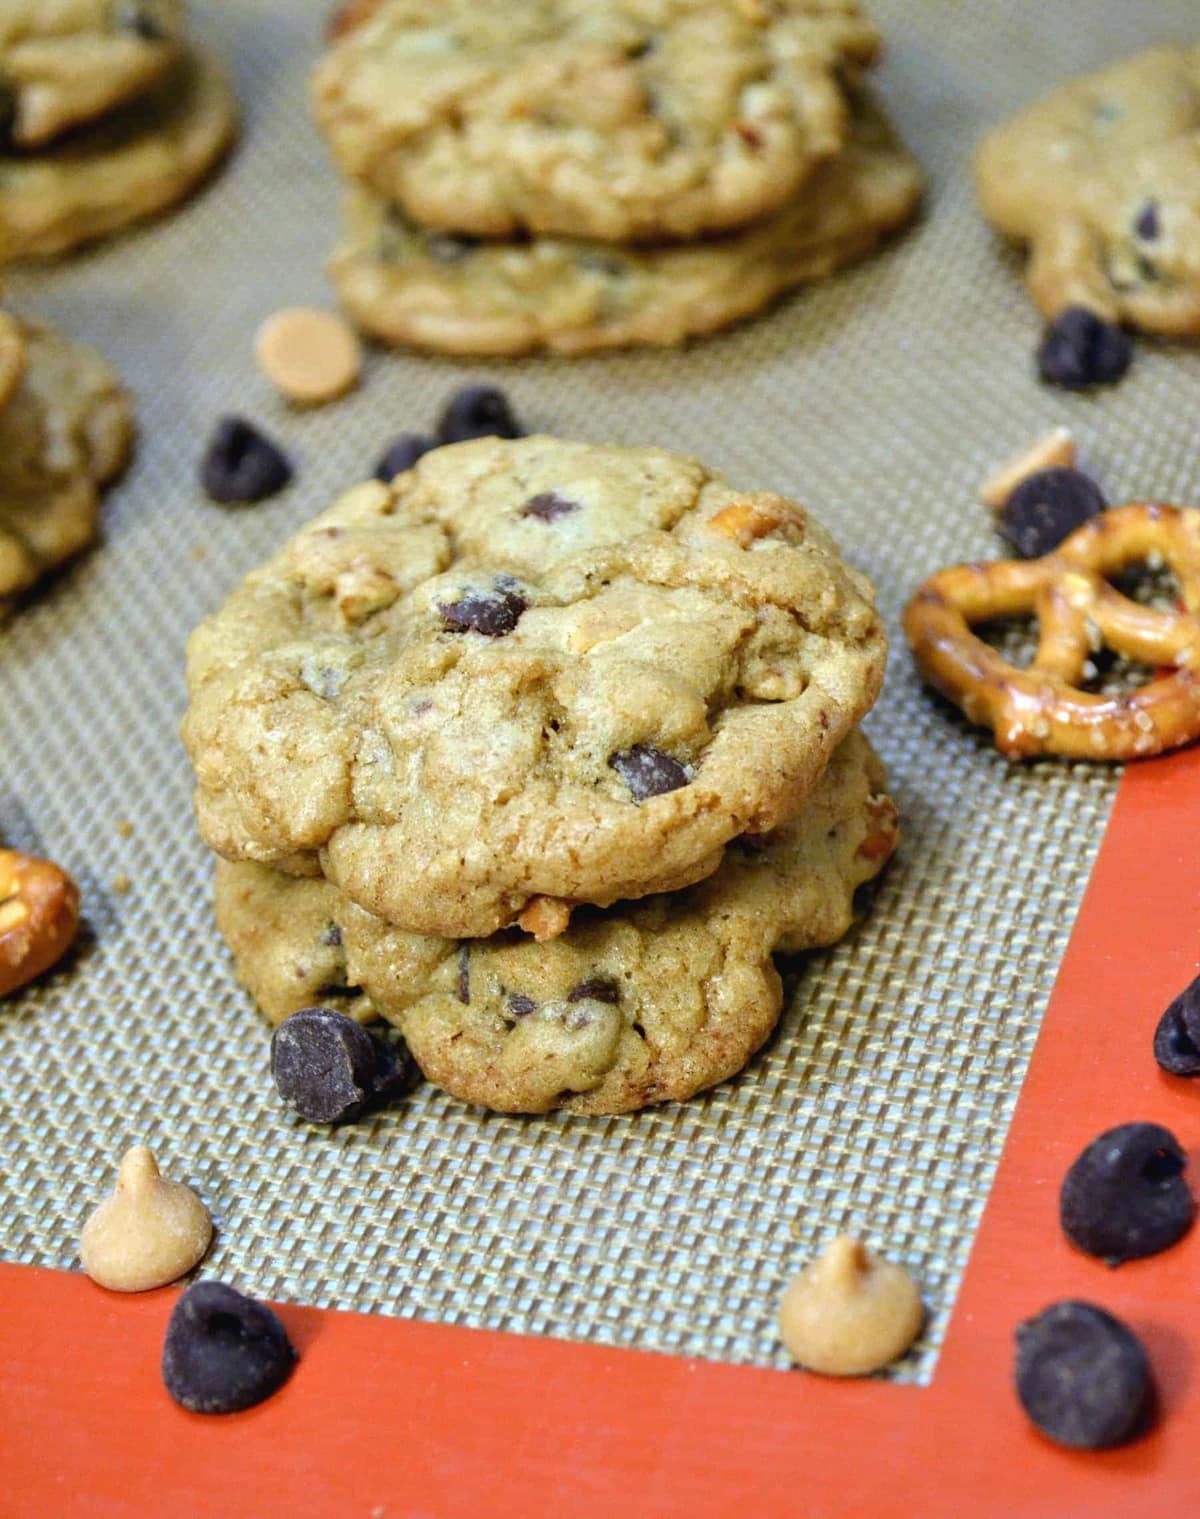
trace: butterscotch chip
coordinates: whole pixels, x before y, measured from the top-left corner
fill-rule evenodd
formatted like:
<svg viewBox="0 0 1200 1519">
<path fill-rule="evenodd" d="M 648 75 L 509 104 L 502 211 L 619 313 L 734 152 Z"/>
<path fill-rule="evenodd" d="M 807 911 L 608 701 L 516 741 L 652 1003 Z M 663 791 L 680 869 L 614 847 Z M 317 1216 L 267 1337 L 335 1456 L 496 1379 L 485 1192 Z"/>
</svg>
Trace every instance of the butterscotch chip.
<svg viewBox="0 0 1200 1519">
<path fill-rule="evenodd" d="M 541 896 L 531 899 L 516 919 L 520 928 L 533 936 L 540 943 L 557 937 L 565 931 L 570 921 L 571 909 L 569 904 L 557 898 Z"/>
<path fill-rule="evenodd" d="M 0 850 L 0 997 L 10 993 L 49 969 L 61 958 L 75 938 L 78 925 L 78 889 L 57 865 L 10 850 Z"/>
<path fill-rule="evenodd" d="M 1014 491 L 1024 480 L 1037 473 L 1054 468 L 1070 468 L 1074 466 L 1077 454 L 1076 442 L 1069 429 L 1057 426 L 1017 457 L 1010 460 L 990 475 L 980 488 L 981 500 L 994 511 L 1000 511 Z"/>
<path fill-rule="evenodd" d="M 202 1201 L 189 1186 L 164 1179 L 149 1148 L 137 1145 L 128 1151 L 121 1163 L 114 1192 L 97 1206 L 84 1225 L 80 1240 L 80 1259 L 89 1278 L 110 1290 L 128 1292 L 145 1291 L 176 1281 L 197 1265 L 207 1251 L 212 1237 L 211 1218 Z"/>
<path fill-rule="evenodd" d="M 332 401 L 354 387 L 361 371 L 362 351 L 357 336 L 342 319 L 327 311 L 305 308 L 288 308 L 273 315 L 261 326 L 256 339 L 256 355 L 264 373 L 288 400 L 311 405 Z"/>
<path fill-rule="evenodd" d="M 784 1293 L 779 1316 L 781 1339 L 794 1360 L 806 1369 L 832 1376 L 860 1376 L 879 1370 L 902 1355 L 917 1338 L 925 1315 L 917 1285 L 903 1268 L 875 1257 L 860 1241 L 843 1234 L 835 1238 L 822 1255 L 803 1270 Z"/>
</svg>

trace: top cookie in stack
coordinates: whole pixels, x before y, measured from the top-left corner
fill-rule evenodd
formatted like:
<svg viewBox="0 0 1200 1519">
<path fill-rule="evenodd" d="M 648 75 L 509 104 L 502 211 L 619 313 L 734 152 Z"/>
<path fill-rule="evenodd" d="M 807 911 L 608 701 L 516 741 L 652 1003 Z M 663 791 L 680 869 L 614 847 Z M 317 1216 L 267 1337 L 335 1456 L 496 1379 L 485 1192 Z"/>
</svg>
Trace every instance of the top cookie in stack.
<svg viewBox="0 0 1200 1519">
<path fill-rule="evenodd" d="M 185 197 L 210 169 L 233 139 L 237 108 L 222 73 L 204 49 L 188 42 L 182 0 L 9 0 L 0 9 L 0 258 L 17 259 L 54 255 L 163 210 Z"/>
<path fill-rule="evenodd" d="M 832 942 L 849 926 L 853 889 L 881 867 L 896 839 L 879 763 L 852 730 L 877 697 L 886 643 L 869 584 L 840 560 L 828 534 L 797 504 L 768 492 L 740 492 L 697 462 L 655 449 L 610 448 L 536 437 L 480 440 L 434 451 L 390 483 L 355 488 L 250 577 L 190 640 L 184 738 L 196 770 L 196 807 L 204 840 L 232 863 L 218 878 L 218 912 L 244 978 L 275 1019 L 328 991 L 399 1023 L 424 1070 L 449 1089 L 492 1106 L 617 1111 L 693 1091 L 737 1070 L 767 1035 L 782 1004 L 771 952 Z"/>
<path fill-rule="evenodd" d="M 861 75 L 879 54 L 880 36 L 853 0 L 544 0 L 514 8 L 499 0 L 353 0 L 336 15 L 331 49 L 315 71 L 316 114 L 341 167 L 353 182 L 346 236 L 332 271 L 343 302 L 363 328 L 385 339 L 458 352 L 517 352 L 544 346 L 566 350 L 676 341 L 747 314 L 797 282 L 819 276 L 862 252 L 912 213 L 920 190 L 917 169 L 860 88 Z"/>
</svg>

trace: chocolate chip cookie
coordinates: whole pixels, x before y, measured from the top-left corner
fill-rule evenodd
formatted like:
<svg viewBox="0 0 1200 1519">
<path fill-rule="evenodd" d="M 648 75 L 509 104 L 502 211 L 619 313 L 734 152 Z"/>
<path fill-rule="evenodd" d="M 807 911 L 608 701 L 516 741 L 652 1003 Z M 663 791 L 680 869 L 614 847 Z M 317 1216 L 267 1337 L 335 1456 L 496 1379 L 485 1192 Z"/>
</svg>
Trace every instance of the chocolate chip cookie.
<svg viewBox="0 0 1200 1519">
<path fill-rule="evenodd" d="M 479 938 L 507 925 L 538 895 L 599 904 L 679 888 L 712 873 L 735 836 L 771 830 L 795 813 L 841 739 L 871 707 L 882 679 L 887 643 L 868 582 L 841 561 L 827 532 L 796 503 L 767 492 L 739 492 L 699 462 L 656 449 L 620 449 L 535 437 L 510 441 L 486 439 L 434 451 L 389 484 L 363 484 L 306 527 L 192 635 L 187 665 L 191 701 L 182 732 L 197 775 L 196 804 L 202 837 L 225 857 L 324 873 L 369 911 L 416 932 Z"/>
<path fill-rule="evenodd" d="M 728 847 L 718 872 L 692 888 L 603 910 L 581 909 L 563 935 L 544 945 L 510 932 L 472 943 L 407 934 L 364 912 L 328 881 L 296 879 L 253 864 L 218 864 L 217 916 L 242 978 L 272 1022 L 322 1001 L 362 1019 L 380 1013 L 399 1028 L 428 1079 L 468 1102 L 503 1111 L 542 1112 L 558 1107 L 591 1114 L 622 1112 L 689 1096 L 738 1072 L 769 1035 L 780 1015 L 782 983 L 770 957 L 832 944 L 851 926 L 855 889 L 882 870 L 898 839 L 896 808 L 886 793 L 883 768 L 861 733 L 845 739 L 797 818 L 768 836 L 744 837 Z"/>
<path fill-rule="evenodd" d="M 353 0 L 335 44 L 315 73 L 316 114 L 341 167 L 424 226 L 499 238 L 529 231 L 612 241 L 681 238 L 741 224 L 784 203 L 814 168 L 843 144 L 848 122 L 838 75 L 871 65 L 880 50 L 879 34 L 852 0 L 526 0 L 516 6 L 501 0 Z"/>
<path fill-rule="evenodd" d="M 237 116 L 235 101 L 221 69 L 210 55 L 197 47 L 151 91 L 133 103 L 34 156 L 0 155 L 0 256 L 11 260 L 55 255 L 160 212 L 186 197 L 213 167 L 234 138 Z"/>
<path fill-rule="evenodd" d="M 980 145 L 975 163 L 978 192 L 985 215 L 1000 232 L 1030 248 L 1026 279 L 1034 300 L 1048 317 L 1080 306 L 1111 323 L 1122 322 L 1154 333 L 1185 334 L 1200 332 L 1200 48 L 1156 48 L 1091 76 L 1070 81 L 991 132 Z"/>
<path fill-rule="evenodd" d="M 126 465 L 133 440 L 133 415 L 128 395 L 107 363 L 91 349 L 70 342 L 47 329 L 6 316 L 5 325 L 17 324 L 24 345 L 24 373 L 13 395 L 0 412 L 0 614 L 10 609 L 12 599 L 92 542 L 97 530 L 102 485 L 114 478 Z"/>
<path fill-rule="evenodd" d="M 153 86 L 179 61 L 185 27 L 183 0 L 7 0 L 0 8 L 0 142 L 5 147 L 37 147 L 71 128 L 104 115 Z"/>
<path fill-rule="evenodd" d="M 833 160 L 821 166 L 792 203 L 753 227 L 696 244 L 638 248 L 539 237 L 522 244 L 483 242 L 420 229 L 376 194 L 359 187 L 348 192 L 346 235 L 329 268 L 344 309 L 365 332 L 386 341 L 453 353 L 518 354 L 541 348 L 573 353 L 621 346 L 670 344 L 719 328 L 759 311 L 787 289 L 820 278 L 870 251 L 881 237 L 910 219 L 920 198 L 921 172 L 875 105 L 858 101 L 850 144 Z"/>
</svg>

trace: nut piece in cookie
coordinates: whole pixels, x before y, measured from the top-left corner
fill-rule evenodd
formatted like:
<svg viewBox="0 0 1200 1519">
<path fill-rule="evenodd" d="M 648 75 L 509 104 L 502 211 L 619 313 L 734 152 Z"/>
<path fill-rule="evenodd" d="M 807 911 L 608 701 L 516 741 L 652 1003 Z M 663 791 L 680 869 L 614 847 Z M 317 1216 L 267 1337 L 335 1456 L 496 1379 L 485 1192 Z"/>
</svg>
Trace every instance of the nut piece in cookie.
<svg viewBox="0 0 1200 1519">
<path fill-rule="evenodd" d="M 857 1239 L 841 1234 L 795 1279 L 784 1294 L 779 1311 L 779 1333 L 788 1352 L 802 1368 L 830 1376 L 863 1376 L 882 1369 L 905 1353 L 919 1336 L 925 1318 L 918 1286 L 905 1269 L 876 1257 Z"/>
<path fill-rule="evenodd" d="M 1093 75 L 1069 81 L 990 132 L 980 144 L 975 164 L 978 193 L 985 215 L 1002 234 L 1028 247 L 1027 284 L 1038 307 L 1050 319 L 1077 307 L 1108 325 L 1125 324 L 1150 332 L 1179 335 L 1200 333 L 1200 46 L 1149 50 Z M 1097 365 L 1073 370 L 1051 357 L 1059 383 L 1086 384 L 1114 380 L 1128 363 L 1128 343 Z"/>
<path fill-rule="evenodd" d="M 47 971 L 60 960 L 74 942 L 78 927 L 79 893 L 73 881 L 55 864 L 6 849 L 0 849 L 0 996 L 7 995 Z"/>
<path fill-rule="evenodd" d="M 917 663 L 927 680 L 961 708 L 971 721 L 993 728 L 998 749 L 1011 759 L 1051 753 L 1077 759 L 1125 760 L 1154 755 L 1200 737 L 1200 510 L 1141 502 L 1112 509 L 1089 518 L 1050 553 L 1039 559 L 958 565 L 935 574 L 919 588 L 904 611 L 904 629 Z M 1179 580 L 1183 607 L 1167 612 L 1130 600 L 1111 583 L 1123 570 L 1150 562 L 1167 565 Z M 994 618 L 1034 615 L 1040 628 L 1038 648 L 1030 667 L 1019 670 L 971 630 Z M 1101 646 L 1165 672 L 1131 691 L 1110 695 L 1083 689 L 1090 660 Z"/>
</svg>

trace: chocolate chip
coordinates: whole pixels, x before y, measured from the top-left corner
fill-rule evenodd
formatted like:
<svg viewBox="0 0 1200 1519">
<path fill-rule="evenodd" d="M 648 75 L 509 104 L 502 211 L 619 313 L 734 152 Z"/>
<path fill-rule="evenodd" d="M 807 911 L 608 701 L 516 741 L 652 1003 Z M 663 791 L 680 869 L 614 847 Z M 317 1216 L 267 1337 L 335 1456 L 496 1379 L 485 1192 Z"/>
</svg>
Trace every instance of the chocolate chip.
<svg viewBox="0 0 1200 1519">
<path fill-rule="evenodd" d="M 200 475 L 202 486 L 211 499 L 222 504 L 251 503 L 266 499 L 283 489 L 292 479 L 293 472 L 287 457 L 248 421 L 236 416 L 226 416 L 219 421 L 202 462 Z"/>
<path fill-rule="evenodd" d="M 440 443 L 448 444 L 490 436 L 511 439 L 523 436 L 523 431 L 515 419 L 504 392 L 495 387 L 484 385 L 471 385 L 462 389 L 451 398 L 438 421 L 437 434 Z"/>
<path fill-rule="evenodd" d="M 593 1000 L 616 1005 L 620 1000 L 620 988 L 613 979 L 605 977 L 592 977 L 579 982 L 568 994 L 567 1000 L 572 1003 L 584 1000 Z"/>
<path fill-rule="evenodd" d="M 388 1042 L 376 1037 L 345 1015 L 328 1008 L 314 1006 L 293 1014 L 275 1031 L 271 1044 L 271 1070 L 280 1097 L 304 1119 L 318 1123 L 338 1123 L 358 1117 L 370 1103 L 399 1091 L 412 1078 L 409 1059 Z"/>
<path fill-rule="evenodd" d="M 17 123 L 19 104 L 17 88 L 6 80 L 0 79 L 0 151 L 12 151 L 16 146 L 15 130 Z"/>
<path fill-rule="evenodd" d="M 1197 977 L 1175 998 L 1162 1015 L 1155 1032 L 1153 1047 L 1155 1059 L 1161 1068 L 1173 1075 L 1188 1076 L 1200 1075 L 1200 977 Z"/>
<path fill-rule="evenodd" d="M 1038 351 L 1037 360 L 1041 377 L 1048 382 L 1069 389 L 1082 389 L 1094 385 L 1114 383 L 1124 375 L 1131 363 L 1133 352 L 1131 340 L 1120 328 L 1104 321 L 1088 309 L 1076 306 L 1068 308 L 1048 326 Z"/>
<path fill-rule="evenodd" d="M 210 1414 L 232 1413 L 258 1404 L 278 1390 L 290 1376 L 297 1356 L 277 1315 L 269 1308 L 221 1282 L 205 1280 L 191 1285 L 178 1300 L 169 1320 L 164 1343 L 161 1367 L 163 1380 L 172 1399 L 192 1412 Z"/>
<path fill-rule="evenodd" d="M 1069 1300 L 1055 1303 L 1017 1327 L 1015 1380 L 1018 1397 L 1028 1417 L 1043 1434 L 1060 1445 L 1078 1449 L 1101 1449 L 1123 1443 L 1148 1427 L 1155 1400 L 1151 1370 L 1144 1348 L 1134 1334 L 1117 1319 L 1092 1304 Z"/>
<path fill-rule="evenodd" d="M 1084 522 L 1104 511 L 1106 502 L 1099 488 L 1087 475 L 1073 468 L 1051 468 L 1031 474 L 1014 489 L 1004 504 L 998 520 L 998 532 L 1020 557 L 1033 558 L 1049 553 Z"/>
<path fill-rule="evenodd" d="M 1135 1121 L 1104 1132 L 1085 1149 L 1067 1172 L 1060 1194 L 1060 1222 L 1069 1240 L 1079 1249 L 1114 1266 L 1128 1260 L 1154 1254 L 1176 1243 L 1190 1229 L 1196 1209 L 1183 1175 L 1187 1158 L 1172 1134 L 1160 1125 Z"/>
<path fill-rule="evenodd" d="M 440 264 L 450 265 L 459 262 L 479 245 L 479 239 L 459 234 L 440 232 L 428 233 L 425 240 L 426 250 L 430 257 Z"/>
<path fill-rule="evenodd" d="M 615 769 L 638 802 L 686 786 L 691 778 L 687 769 L 678 761 L 649 744 L 636 744 L 629 749 L 615 753 L 608 760 L 609 767 Z"/>
<path fill-rule="evenodd" d="M 494 638 L 510 634 L 516 627 L 527 605 L 523 596 L 508 583 L 499 583 L 492 591 L 470 591 L 453 603 L 439 603 L 438 608 L 444 624 L 450 631 L 464 633 L 470 631 Z"/>
<path fill-rule="evenodd" d="M 131 33 L 147 41 L 165 41 L 167 36 L 160 19 L 151 8 L 135 0 L 127 0 L 118 9 L 115 16 L 115 25 L 117 30 Z"/>
<path fill-rule="evenodd" d="M 428 436 L 411 433 L 402 433 L 395 438 L 379 459 L 373 472 L 373 478 L 386 484 L 400 474 L 412 468 L 424 454 L 436 447 L 434 440 Z"/>
<path fill-rule="evenodd" d="M 341 946 L 343 942 L 343 936 L 341 928 L 336 923 L 331 923 L 322 931 L 321 938 L 322 945 L 333 947 Z"/>
<path fill-rule="evenodd" d="M 457 984 L 456 988 L 458 999 L 464 1005 L 470 1005 L 469 960 L 470 950 L 469 945 L 465 944 L 460 947 L 458 962 Z"/>
<path fill-rule="evenodd" d="M 520 515 L 533 518 L 549 523 L 579 510 L 579 504 L 555 492 L 543 492 L 529 498 L 521 509 Z"/>
<path fill-rule="evenodd" d="M 1160 220 L 1157 205 L 1153 202 L 1147 202 L 1140 212 L 1135 222 L 1135 230 L 1138 237 L 1147 241 L 1156 240 L 1160 234 Z"/>
<path fill-rule="evenodd" d="M 516 993 L 508 995 L 508 1007 L 511 1014 L 518 1019 L 527 1016 L 536 1010 L 537 1004 L 535 1000 L 524 994 Z"/>
</svg>

